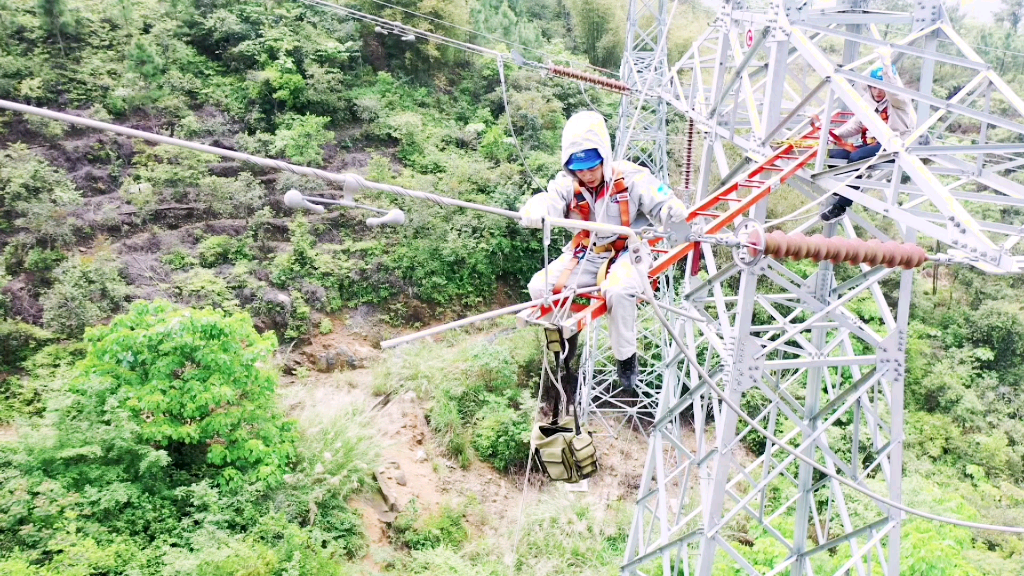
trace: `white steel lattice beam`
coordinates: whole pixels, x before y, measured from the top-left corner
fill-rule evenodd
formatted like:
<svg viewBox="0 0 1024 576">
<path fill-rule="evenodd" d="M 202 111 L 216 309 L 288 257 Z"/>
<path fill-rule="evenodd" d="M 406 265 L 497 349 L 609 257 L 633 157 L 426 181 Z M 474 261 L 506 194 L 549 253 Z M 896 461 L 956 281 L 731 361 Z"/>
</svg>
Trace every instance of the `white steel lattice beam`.
<svg viewBox="0 0 1024 576">
<path fill-rule="evenodd" d="M 670 297 L 659 303 L 679 340 L 663 338 L 656 409 L 649 430 L 649 446 L 622 573 L 708 575 L 721 563 L 749 575 L 899 574 L 902 514 L 819 472 L 794 454 L 814 460 L 834 475 L 901 503 L 903 454 L 903 382 L 913 271 L 826 262 L 814 267 L 765 258 L 751 266 L 736 263 L 718 248 L 704 244 L 687 253 L 687 270 L 699 255 L 701 276 L 678 275 Z M 872 1 L 724 0 L 713 24 L 644 96 L 658 95 L 672 110 L 685 116 L 703 135 L 695 202 L 689 220 L 695 229 L 723 235 L 735 229 L 740 212 L 765 226 L 852 239 L 915 242 L 919 235 L 941 242 L 948 251 L 987 273 L 1024 272 L 1024 258 L 1014 251 L 1024 231 L 1024 187 L 1010 178 L 1024 163 L 1024 102 L 952 29 L 938 0 L 916 1 L 912 13 L 876 9 Z M 858 117 L 882 145 L 878 156 L 852 165 L 829 158 L 829 131 L 811 129 L 814 115 L 833 128 L 848 118 Z M 865 89 L 872 85 L 909 99 L 918 115 L 912 136 L 902 140 L 878 115 Z M 872 79 L 868 71 L 881 63 L 877 49 L 889 49 L 899 70 L 921 70 L 902 87 Z M 748 544 L 733 535 L 752 532 L 774 540 L 782 551 L 774 566 L 748 560 Z M 837 191 L 856 203 L 840 220 L 823 226 L 816 215 Z M 806 200 L 804 207 L 780 219 L 772 199 L 785 184 Z M 628 38 L 656 38 L 636 15 L 647 3 L 631 2 Z M 957 75 L 958 90 L 940 93 L 933 80 L 937 62 Z M 634 122 L 635 108 L 622 107 L 620 126 Z M 619 150 L 630 150 L 632 134 L 620 130 Z M 751 421 L 779 439 L 781 446 L 758 434 Z M 898 281 L 898 293 L 886 296 L 882 282 Z M 630 44 L 623 65 L 637 69 Z M 951 142 L 946 131 L 956 125 L 960 138 Z M 723 390 L 728 402 L 711 392 Z"/>
</svg>

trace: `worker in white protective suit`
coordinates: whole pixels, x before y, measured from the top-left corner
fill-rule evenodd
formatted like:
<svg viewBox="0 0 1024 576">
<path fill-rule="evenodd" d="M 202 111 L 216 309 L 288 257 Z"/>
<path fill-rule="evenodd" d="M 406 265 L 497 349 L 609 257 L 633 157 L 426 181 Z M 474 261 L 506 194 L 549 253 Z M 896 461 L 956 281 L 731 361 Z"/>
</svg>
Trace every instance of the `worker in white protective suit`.
<svg viewBox="0 0 1024 576">
<path fill-rule="evenodd" d="M 897 91 L 886 90 L 878 86 L 870 85 L 866 88 L 866 94 L 875 105 L 874 111 L 898 137 L 906 141 L 914 130 L 917 120 L 912 101 L 906 96 Z M 860 118 L 854 117 L 833 132 L 844 141 L 840 147 L 829 149 L 829 157 L 853 163 L 876 156 L 882 150 L 882 144 L 873 136 Z M 882 63 L 870 71 L 870 77 L 874 80 L 885 83 L 901 89 L 903 84 L 892 61 L 892 50 L 888 48 L 881 48 L 877 51 Z M 819 215 L 823 222 L 830 222 L 843 216 L 848 208 L 854 204 L 852 200 L 839 194 L 834 194 L 835 202 Z"/>
<path fill-rule="evenodd" d="M 687 215 L 687 208 L 666 185 L 653 176 L 649 170 L 628 161 L 613 161 L 609 134 L 602 116 L 591 110 L 572 115 L 563 130 L 561 149 L 562 171 L 548 184 L 547 191 L 533 196 L 520 208 L 521 226 L 540 228 L 544 217 L 567 218 L 624 226 L 634 223 L 641 211 L 654 225 L 682 221 Z M 533 277 L 527 286 L 531 297 L 537 299 L 573 286 L 580 288 L 599 285 L 607 306 L 611 347 L 617 362 L 617 373 L 623 389 L 630 394 L 636 386 L 638 369 L 636 351 L 636 311 L 638 294 L 642 292 L 641 280 L 627 257 L 618 258 L 626 247 L 625 237 L 612 234 L 581 231 L 565 246 L 561 255 Z"/>
</svg>

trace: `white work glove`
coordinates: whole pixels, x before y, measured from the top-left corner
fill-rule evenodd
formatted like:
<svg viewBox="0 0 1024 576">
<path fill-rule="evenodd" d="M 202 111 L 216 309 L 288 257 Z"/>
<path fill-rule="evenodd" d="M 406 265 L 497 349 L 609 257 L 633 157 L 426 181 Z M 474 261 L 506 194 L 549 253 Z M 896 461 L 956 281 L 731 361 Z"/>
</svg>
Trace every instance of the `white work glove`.
<svg viewBox="0 0 1024 576">
<path fill-rule="evenodd" d="M 893 49 L 886 46 L 877 48 L 876 52 L 882 61 L 883 65 L 888 68 L 891 68 L 892 64 Z"/>
<path fill-rule="evenodd" d="M 686 218 L 688 211 L 683 201 L 677 198 L 672 198 L 660 209 L 660 218 L 663 226 L 667 226 L 670 222 L 675 223 L 681 222 Z"/>
<path fill-rule="evenodd" d="M 538 195 L 533 197 L 529 200 L 520 208 L 519 213 L 521 218 L 519 222 L 521 226 L 529 228 L 540 228 L 543 226 L 542 219 L 546 216 L 548 216 L 547 207 L 542 198 Z"/>
</svg>

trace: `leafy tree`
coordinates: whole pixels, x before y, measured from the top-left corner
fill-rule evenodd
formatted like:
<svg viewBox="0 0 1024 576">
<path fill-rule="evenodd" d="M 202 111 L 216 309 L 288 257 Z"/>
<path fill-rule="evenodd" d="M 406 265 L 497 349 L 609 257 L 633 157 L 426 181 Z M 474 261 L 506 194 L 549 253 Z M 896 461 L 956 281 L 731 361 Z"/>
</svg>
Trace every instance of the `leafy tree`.
<svg viewBox="0 0 1024 576">
<path fill-rule="evenodd" d="M 508 0 L 479 0 L 477 8 L 473 12 L 475 20 L 475 29 L 492 37 L 481 36 L 477 40 L 485 45 L 495 46 L 500 44 L 499 39 L 529 47 L 540 47 L 543 43 L 542 31 L 532 19 L 522 18 L 519 13 Z M 506 48 L 515 48 L 522 49 L 514 46 L 507 46 Z M 550 13 L 543 16 L 550 19 Z M 520 4 L 514 0 L 512 4 Z"/>
<path fill-rule="evenodd" d="M 85 340 L 91 346 L 86 357 L 78 366 L 79 375 L 72 383 L 72 391 L 90 398 L 98 411 L 115 407 L 126 410 L 138 427 L 140 440 L 164 448 L 178 467 L 209 467 L 220 486 L 238 488 L 253 481 L 273 485 L 281 481 L 295 452 L 295 424 L 282 418 L 275 401 L 276 377 L 267 364 L 277 344 L 273 335 L 259 336 L 247 314 L 227 315 L 220 311 L 180 308 L 164 301 L 135 303 L 127 313 L 114 319 L 110 325 L 88 330 Z"/>
<path fill-rule="evenodd" d="M 240 140 L 244 147 L 254 153 L 281 156 L 296 164 L 320 167 L 323 163 L 323 146 L 334 139 L 334 133 L 325 129 L 330 120 L 330 118 L 312 115 L 286 115 L 281 121 L 278 130 L 272 134 L 258 132 L 252 136 L 243 136 Z"/>
<path fill-rule="evenodd" d="M 244 236 L 238 238 L 224 235 L 210 236 L 202 240 L 197 247 L 196 254 L 199 264 L 204 267 L 213 268 L 226 263 L 247 260 L 253 258 L 250 252 L 251 240 Z"/>
<path fill-rule="evenodd" d="M 626 21 L 622 3 L 611 0 L 567 0 L 566 5 L 571 16 L 573 38 L 587 56 L 592 64 L 609 68 L 617 68 L 622 55 L 625 39 Z"/>
<path fill-rule="evenodd" d="M 213 176 L 203 178 L 198 184 L 197 199 L 219 216 L 225 218 L 247 218 L 265 203 L 266 195 L 263 187 L 256 178 L 249 173 L 244 173 L 232 178 Z"/>
<path fill-rule="evenodd" d="M 16 368 L 19 364 L 30 356 L 38 349 L 53 339 L 53 335 L 48 332 L 37 327 L 16 321 L 0 320 L 0 372 Z"/>
<path fill-rule="evenodd" d="M 62 34 L 65 36 L 73 33 L 75 26 L 75 15 L 70 11 L 67 0 L 37 0 L 37 8 L 42 26 L 48 33 L 52 33 L 57 39 L 63 55 L 65 50 Z"/>
<path fill-rule="evenodd" d="M 130 187 L 148 185 L 157 196 L 152 202 L 158 202 L 161 194 L 166 192 L 175 201 L 184 200 L 188 191 L 197 188 L 208 174 L 208 166 L 218 160 L 216 156 L 168 145 L 143 148 L 142 152 L 133 159 L 134 172 L 129 180 L 126 180 L 122 190 L 127 190 L 131 193 L 142 194 L 142 191 L 136 191 Z"/>
<path fill-rule="evenodd" d="M 525 464 L 529 455 L 530 437 L 533 425 L 533 417 L 536 410 L 534 405 L 530 400 L 529 392 L 523 391 L 517 401 L 520 406 L 518 410 L 509 405 L 509 397 L 493 397 L 477 416 L 477 424 L 472 441 L 472 446 L 481 459 L 492 464 L 499 471 L 508 472 Z"/>
<path fill-rule="evenodd" d="M 1021 22 L 1024 17 L 1024 0 L 1003 0 L 1000 10 L 995 13 L 994 17 L 996 21 L 1005 24 L 1009 29 L 1011 33 L 1017 32 Z"/>
</svg>

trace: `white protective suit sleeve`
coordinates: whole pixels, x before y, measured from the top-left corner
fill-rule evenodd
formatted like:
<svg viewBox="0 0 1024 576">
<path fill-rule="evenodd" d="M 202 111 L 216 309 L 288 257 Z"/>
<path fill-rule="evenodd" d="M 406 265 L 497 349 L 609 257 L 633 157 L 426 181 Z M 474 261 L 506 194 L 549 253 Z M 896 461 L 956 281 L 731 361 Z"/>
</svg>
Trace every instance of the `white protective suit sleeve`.
<svg viewBox="0 0 1024 576">
<path fill-rule="evenodd" d="M 886 95 L 892 108 L 902 111 L 909 111 L 913 109 L 913 105 L 909 98 L 892 90 L 887 90 Z M 891 62 L 882 66 L 884 82 L 903 88 L 904 84 L 898 75 L 894 73 L 894 67 Z"/>
<path fill-rule="evenodd" d="M 560 172 L 555 178 L 548 183 L 547 191 L 536 194 L 527 200 L 519 211 L 522 218 L 519 223 L 526 227 L 538 227 L 542 225 L 540 221 L 541 216 L 546 216 L 554 218 L 565 218 L 574 188 L 574 183 L 571 177 L 564 172 Z"/>
<path fill-rule="evenodd" d="M 644 213 L 652 223 L 662 223 L 662 207 L 675 198 L 671 190 L 645 168 L 628 161 L 604 161 L 604 180 L 611 183 L 616 169 L 621 173 L 630 193 L 630 197 L 637 210 Z M 603 117 L 593 111 L 584 111 L 573 115 L 567 122 L 563 130 L 561 158 L 564 166 L 572 153 L 592 148 L 597 149 L 603 158 L 612 158 L 610 139 Z M 575 178 L 563 169 L 549 183 L 545 192 L 534 195 L 525 203 L 519 213 L 529 215 L 528 222 L 520 221 L 525 225 L 539 225 L 538 215 L 547 215 L 551 217 L 566 218 L 575 188 Z M 600 221 L 618 224 L 618 208 L 608 203 L 607 196 L 595 207 Z M 594 233 L 595 245 L 603 245 L 616 239 L 618 235 Z"/>
<path fill-rule="evenodd" d="M 681 222 L 686 218 L 688 212 L 684 202 L 677 198 L 673 198 L 663 205 L 660 212 L 660 223 L 664 225 Z"/>
<path fill-rule="evenodd" d="M 916 125 L 916 113 L 913 107 L 913 102 L 905 96 L 889 89 L 886 93 L 887 104 L 890 107 L 888 125 L 900 138 L 906 138 Z M 864 125 L 858 118 L 853 118 L 834 131 L 836 135 L 845 140 L 861 134 Z M 882 73 L 885 82 L 899 87 L 904 86 L 900 78 L 893 70 L 893 66 L 888 58 L 883 57 Z M 869 86 L 864 88 L 865 101 L 873 103 Z"/>
<path fill-rule="evenodd" d="M 903 94 L 899 94 L 891 90 L 886 92 L 890 107 L 888 125 L 900 138 L 907 139 L 917 126 L 917 117 L 913 102 Z M 889 63 L 883 67 L 883 77 L 886 82 L 900 87 L 904 86 L 900 78 L 894 71 L 894 67 Z"/>
<path fill-rule="evenodd" d="M 845 141 L 854 136 L 861 134 L 864 125 L 860 120 L 855 117 L 853 117 L 841 126 L 834 130 L 834 134 Z"/>
<path fill-rule="evenodd" d="M 676 199 L 672 190 L 658 179 L 647 169 L 631 162 L 622 161 L 614 164 L 621 172 L 625 182 L 630 191 L 631 200 L 637 202 L 637 208 L 645 214 L 652 223 L 662 224 L 662 210 L 670 204 L 682 205 L 681 201 Z M 685 212 L 685 206 L 682 207 Z"/>
</svg>

